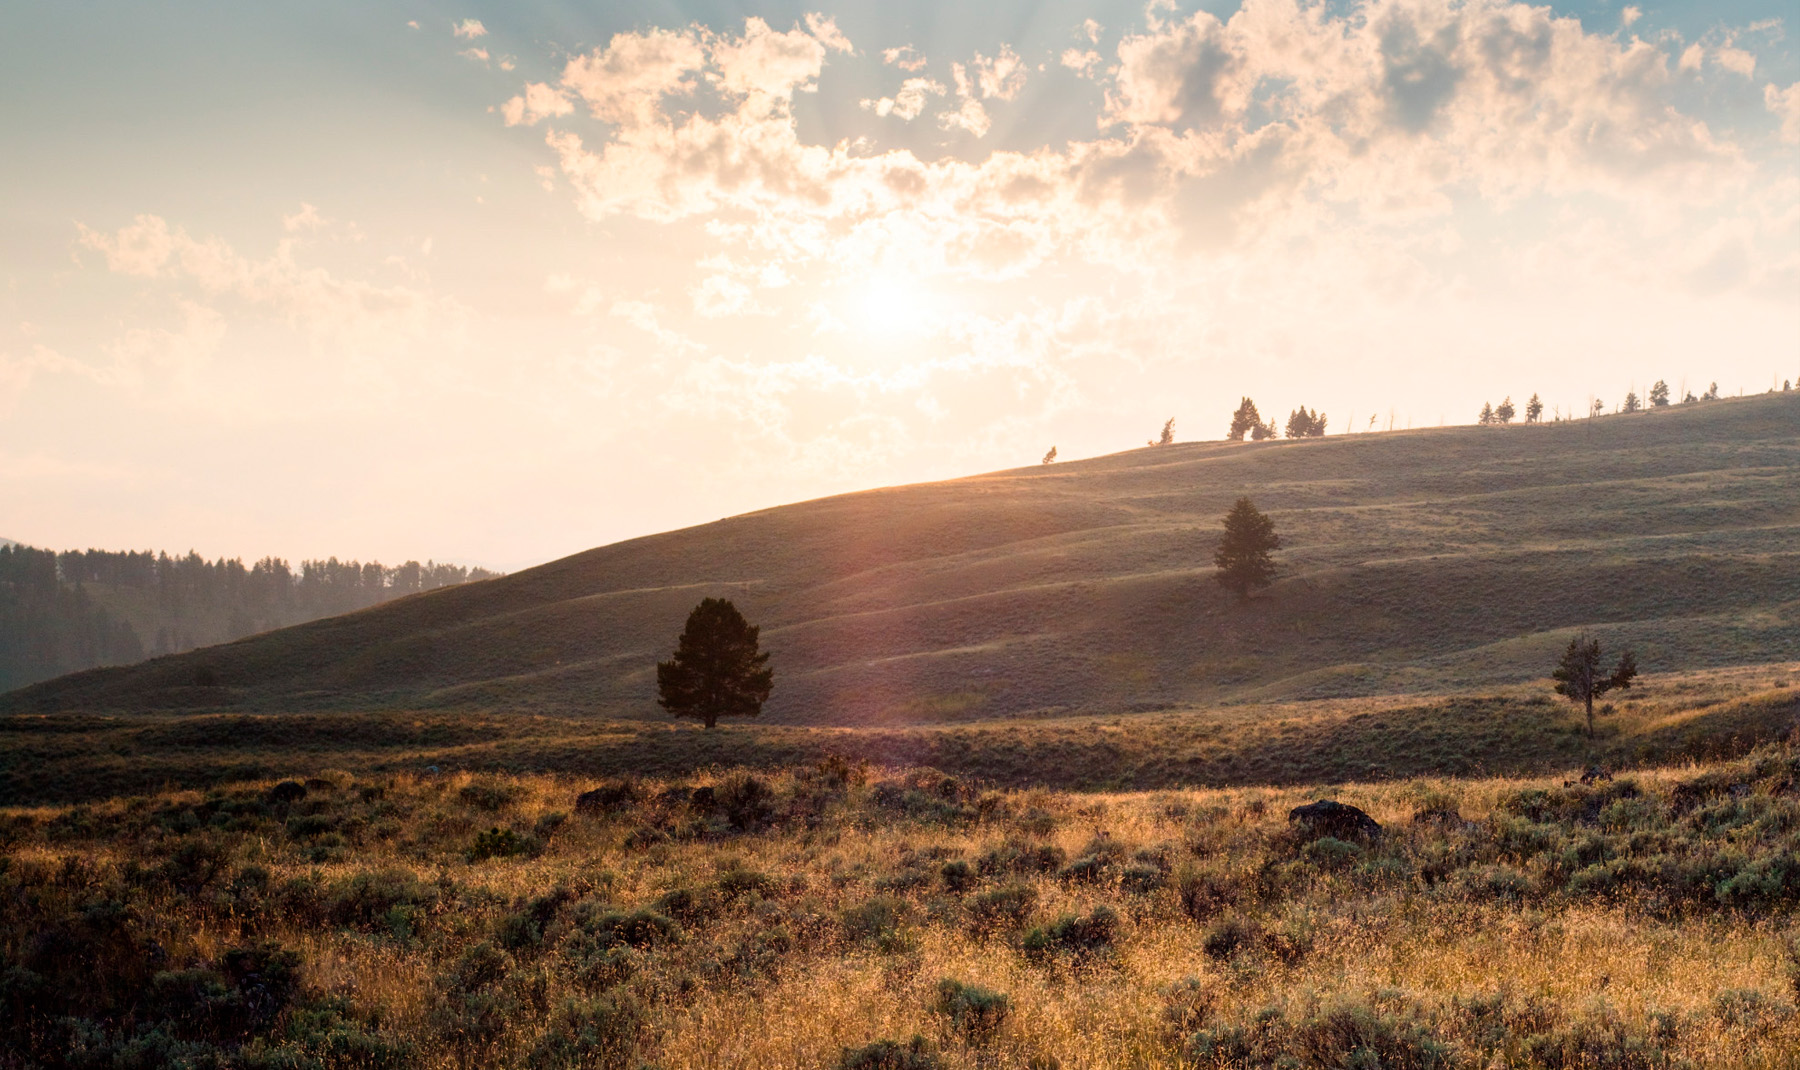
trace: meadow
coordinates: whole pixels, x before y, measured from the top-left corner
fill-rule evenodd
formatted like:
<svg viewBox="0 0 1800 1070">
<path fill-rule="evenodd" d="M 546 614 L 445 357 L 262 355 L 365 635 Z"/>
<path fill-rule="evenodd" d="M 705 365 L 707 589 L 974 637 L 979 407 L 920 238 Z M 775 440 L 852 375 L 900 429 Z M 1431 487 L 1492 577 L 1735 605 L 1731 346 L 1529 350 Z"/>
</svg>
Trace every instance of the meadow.
<svg viewBox="0 0 1800 1070">
<path fill-rule="evenodd" d="M 1799 1058 L 1800 753 L 1772 743 L 1739 758 L 1600 777 L 1441 779 L 1115 793 L 990 788 L 931 769 L 884 770 L 836 757 L 778 772 L 719 771 L 673 779 L 319 771 L 303 779 L 239 782 L 75 805 L 9 808 L 0 819 L 0 1067 L 331 1067 L 876 1068 L 1477 1067 L 1795 1067 Z M 1372 835 L 1289 822 L 1289 809 L 1325 794 L 1362 808 L 1384 827 Z"/>
</svg>

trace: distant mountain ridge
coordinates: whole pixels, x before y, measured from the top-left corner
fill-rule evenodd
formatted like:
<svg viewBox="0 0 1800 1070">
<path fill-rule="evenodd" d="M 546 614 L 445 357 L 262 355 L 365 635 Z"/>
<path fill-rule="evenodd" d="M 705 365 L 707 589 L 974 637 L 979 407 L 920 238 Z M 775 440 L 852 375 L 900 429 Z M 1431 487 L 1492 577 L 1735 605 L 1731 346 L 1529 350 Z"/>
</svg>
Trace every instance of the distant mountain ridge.
<svg viewBox="0 0 1800 1070">
<path fill-rule="evenodd" d="M 731 597 L 761 629 L 776 674 L 768 721 L 852 725 L 1179 708 L 1236 701 L 1450 690 L 1542 678 L 1576 629 L 1593 629 L 1610 648 L 1629 643 L 1648 673 L 1800 658 L 1800 395 L 1788 392 L 1538 426 L 1456 427 L 1255 443 L 1188 443 L 806 502 L 598 548 L 502 578 L 450 588 L 142 665 L 81 673 L 0 697 L 0 712 L 162 709 L 492 709 L 654 717 L 654 662 L 668 654 L 688 610 L 705 595 Z M 1273 518 L 1284 542 L 1277 585 L 1244 606 L 1214 584 L 1211 555 L 1224 511 L 1246 493 Z"/>
</svg>

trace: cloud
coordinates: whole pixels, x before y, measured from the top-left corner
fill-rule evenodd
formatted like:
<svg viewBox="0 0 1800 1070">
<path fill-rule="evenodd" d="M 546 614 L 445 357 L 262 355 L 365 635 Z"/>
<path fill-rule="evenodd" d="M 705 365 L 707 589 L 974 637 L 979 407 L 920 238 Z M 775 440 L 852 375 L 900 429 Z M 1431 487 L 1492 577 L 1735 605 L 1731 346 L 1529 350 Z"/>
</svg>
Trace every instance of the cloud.
<svg viewBox="0 0 1800 1070">
<path fill-rule="evenodd" d="M 1775 114 L 1780 122 L 1780 136 L 1784 142 L 1800 144 L 1800 81 L 1783 90 L 1771 83 L 1764 86 L 1764 101 L 1766 109 Z"/>
<path fill-rule="evenodd" d="M 488 31 L 480 20 L 472 18 L 467 18 L 453 24 L 452 30 L 455 37 L 468 39 L 472 40 L 487 35 Z"/>
<path fill-rule="evenodd" d="M 884 49 L 882 54 L 884 63 L 911 72 L 924 69 L 927 65 L 927 58 L 916 51 L 911 45 Z"/>
<path fill-rule="evenodd" d="M 893 98 L 885 97 L 875 100 L 865 99 L 860 102 L 862 107 L 884 117 L 892 116 L 905 121 L 916 119 L 925 109 L 928 96 L 945 94 L 946 86 L 932 79 L 921 77 L 904 79 L 901 88 Z"/>
<path fill-rule="evenodd" d="M 503 118 L 507 126 L 532 125 L 543 119 L 568 115 L 574 110 L 574 104 L 563 91 L 543 83 L 528 83 L 523 94 L 513 97 L 502 105 Z"/>
<path fill-rule="evenodd" d="M 1084 77 L 1091 77 L 1095 72 L 1102 59 L 1101 55 L 1094 50 L 1065 49 L 1060 58 L 1060 64 Z"/>
<path fill-rule="evenodd" d="M 425 292 L 402 286 L 380 286 L 359 280 L 343 279 L 321 268 L 303 266 L 297 259 L 298 245 L 293 237 L 283 238 L 269 257 L 259 260 L 243 256 L 219 239 L 197 239 L 157 215 L 139 215 L 131 224 L 109 233 L 77 224 L 79 244 L 102 254 L 110 271 L 142 278 L 192 283 L 207 298 L 231 297 L 312 333 L 342 337 L 374 331 L 396 330 L 415 335 L 444 308 Z M 315 209 L 307 204 L 299 213 L 284 218 L 284 227 L 290 234 L 322 225 Z M 196 304 L 185 314 L 191 325 L 204 317 L 202 306 Z M 149 344 L 141 339 L 126 346 L 135 353 Z"/>
<path fill-rule="evenodd" d="M 489 63 L 490 55 L 487 49 L 478 47 L 466 49 L 458 52 L 458 55 L 485 64 Z"/>
<path fill-rule="evenodd" d="M 975 80 L 983 98 L 1007 100 L 1013 100 L 1023 88 L 1027 75 L 1025 64 L 1009 45 L 1003 44 L 998 54 L 990 58 L 976 52 L 972 66 L 975 73 Z"/>
</svg>

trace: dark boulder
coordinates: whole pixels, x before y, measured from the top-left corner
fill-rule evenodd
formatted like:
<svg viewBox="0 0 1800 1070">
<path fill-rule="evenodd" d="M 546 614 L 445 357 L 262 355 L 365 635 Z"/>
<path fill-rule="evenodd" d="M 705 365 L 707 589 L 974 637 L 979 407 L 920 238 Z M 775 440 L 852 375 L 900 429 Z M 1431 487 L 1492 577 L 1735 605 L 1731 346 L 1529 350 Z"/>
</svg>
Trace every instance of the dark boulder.
<svg viewBox="0 0 1800 1070">
<path fill-rule="evenodd" d="M 1330 837 L 1346 841 L 1378 835 L 1382 829 L 1379 823 L 1359 808 L 1330 800 L 1321 800 L 1314 803 L 1297 807 L 1289 812 L 1288 821 L 1312 837 Z"/>
<path fill-rule="evenodd" d="M 307 788 L 298 781 L 289 780 L 278 783 L 269 789 L 266 796 L 267 802 L 274 805 L 289 804 L 305 798 L 307 794 Z"/>
</svg>

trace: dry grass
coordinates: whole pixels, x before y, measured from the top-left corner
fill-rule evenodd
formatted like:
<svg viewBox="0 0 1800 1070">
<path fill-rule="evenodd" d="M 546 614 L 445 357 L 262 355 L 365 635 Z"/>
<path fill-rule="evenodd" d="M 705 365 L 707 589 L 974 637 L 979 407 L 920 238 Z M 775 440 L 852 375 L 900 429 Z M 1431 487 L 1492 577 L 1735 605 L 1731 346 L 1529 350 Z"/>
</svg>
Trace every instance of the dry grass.
<svg viewBox="0 0 1800 1070">
<path fill-rule="evenodd" d="M 1439 775 L 1537 775 L 1595 761 L 1617 767 L 1733 757 L 1792 732 L 1800 715 L 1800 662 L 1781 662 L 1680 674 L 1653 674 L 1606 706 L 1595 742 L 1582 735 L 1580 713 L 1552 693 L 1548 680 L 1472 694 L 1252 703 L 1136 715 L 1018 718 L 961 724 L 862 730 L 735 723 L 708 733 L 689 723 L 610 721 L 586 717 L 418 712 L 337 714 L 36 716 L 0 717 L 0 803 L 69 802 L 336 767 L 365 776 L 438 769 L 523 774 L 686 776 L 718 765 L 785 769 L 835 754 L 884 766 L 928 766 L 998 786 L 1047 786 L 1088 790 L 1243 784 L 1302 784 Z"/>
<path fill-rule="evenodd" d="M 1800 1048 L 1800 932 L 1791 921 L 1800 897 L 1800 756 L 1768 749 L 1735 764 L 1670 768 L 1587 786 L 1548 780 L 1434 778 L 1330 788 L 1388 827 L 1379 839 L 1359 844 L 1296 834 L 1285 814 L 1327 789 L 1248 788 L 1116 794 L 976 790 L 930 771 L 873 777 L 841 762 L 764 777 L 761 797 L 742 774 L 634 784 L 635 795 L 606 812 L 570 814 L 584 781 L 545 777 L 320 775 L 302 799 L 270 803 L 269 782 L 5 814 L 0 890 L 10 905 L 0 944 L 13 1052 L 43 1052 L 74 1035 L 58 1014 L 92 1019 L 91 1049 L 158 1042 L 220 1051 L 244 1066 L 592 1066 L 830 1068 L 869 1043 L 923 1036 L 934 1066 L 1087 1070 L 1227 1065 L 1464 1066 L 1791 1067 Z M 230 991 L 170 996 L 169 970 L 222 971 L 226 950 L 265 942 L 297 953 L 300 983 L 276 1015 L 251 1030 L 220 1031 Z M 1004 994 L 1007 1012 L 990 1030 L 962 1029 L 936 1007 L 944 978 Z M 1104 906 L 1117 914 L 1114 938 L 1086 947 L 1030 934 Z M 977 925 L 977 899 L 1011 885 L 1036 896 L 1019 924 Z M 634 946 L 609 937 L 605 913 L 680 918 Z M 474 861 L 469 849 L 495 826 L 515 835 L 521 854 Z M 1009 871 L 1007 858 L 1047 847 L 1052 869 Z M 54 964 L 73 956 L 86 972 L 61 991 Z M 664 789 L 714 786 L 710 808 Z M 204 845 L 220 868 L 196 877 L 194 845 Z M 1414 820 L 1417 811 L 1456 809 L 1453 824 Z M 42 959 L 42 932 L 59 934 L 61 959 Z M 109 974 L 124 985 L 108 1004 L 97 994 Z M 50 971 L 34 989 L 18 970 Z M 130 921 L 107 929 L 108 903 Z"/>
</svg>

